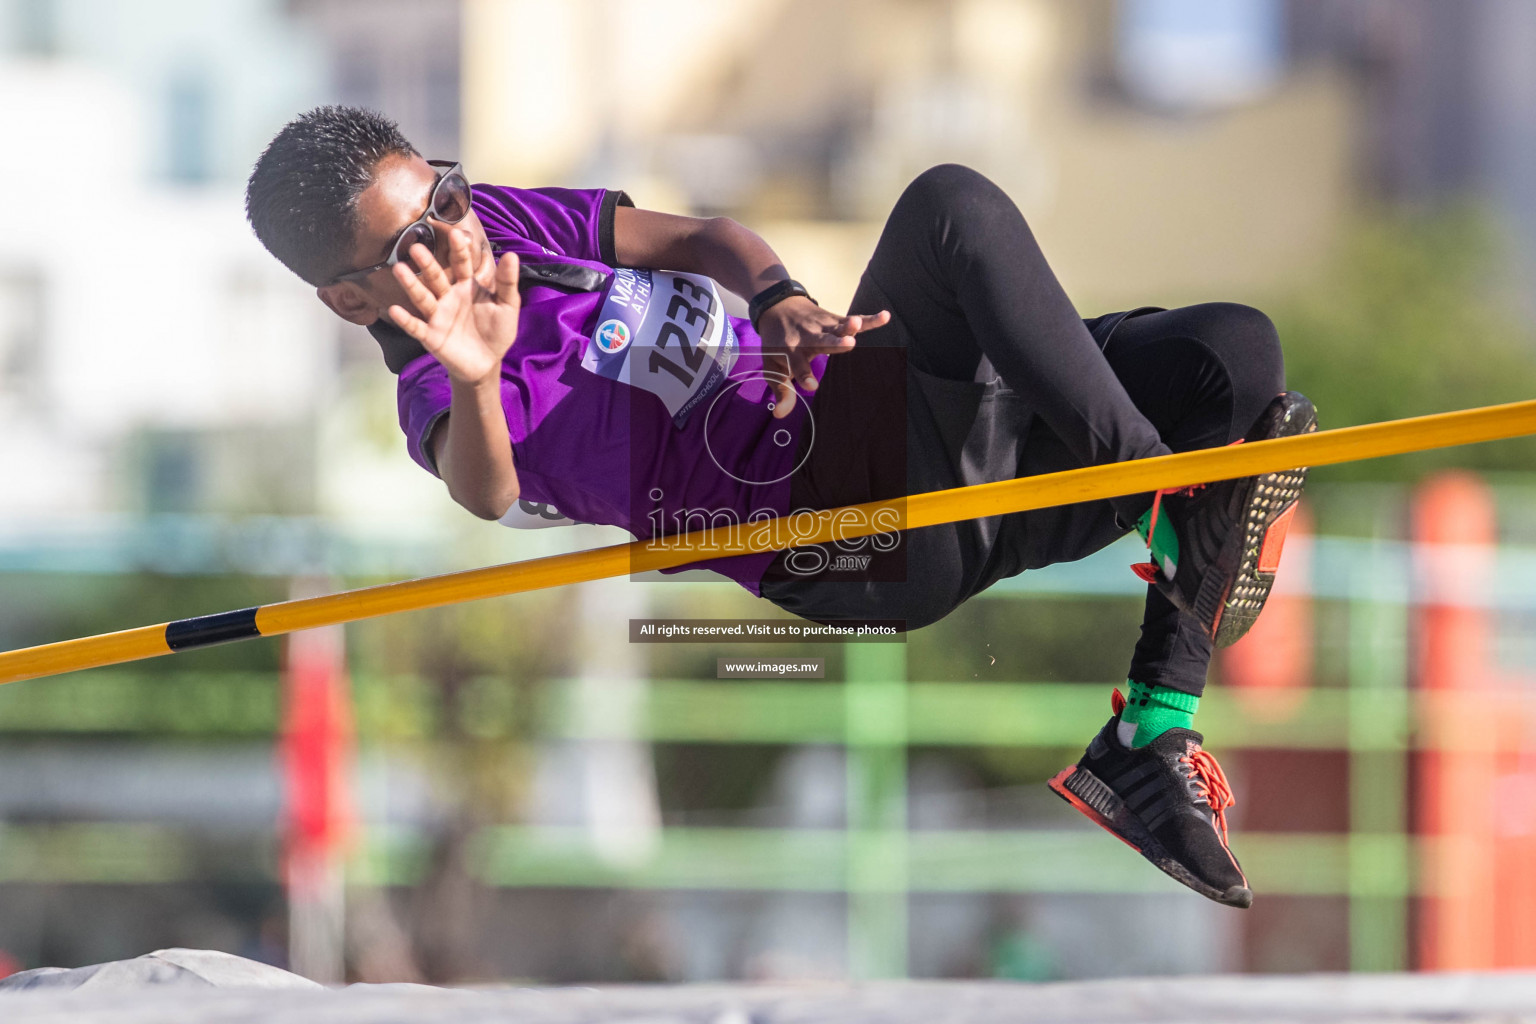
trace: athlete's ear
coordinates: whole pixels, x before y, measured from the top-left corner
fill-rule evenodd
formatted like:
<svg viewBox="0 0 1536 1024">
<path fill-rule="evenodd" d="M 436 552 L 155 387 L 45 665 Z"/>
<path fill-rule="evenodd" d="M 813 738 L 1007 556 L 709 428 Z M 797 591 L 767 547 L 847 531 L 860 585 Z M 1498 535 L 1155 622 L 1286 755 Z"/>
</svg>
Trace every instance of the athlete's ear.
<svg viewBox="0 0 1536 1024">
<path fill-rule="evenodd" d="M 377 320 L 377 310 L 365 291 L 354 282 L 344 281 L 321 286 L 316 289 L 316 294 L 325 305 L 344 320 L 362 326 L 369 326 Z"/>
</svg>

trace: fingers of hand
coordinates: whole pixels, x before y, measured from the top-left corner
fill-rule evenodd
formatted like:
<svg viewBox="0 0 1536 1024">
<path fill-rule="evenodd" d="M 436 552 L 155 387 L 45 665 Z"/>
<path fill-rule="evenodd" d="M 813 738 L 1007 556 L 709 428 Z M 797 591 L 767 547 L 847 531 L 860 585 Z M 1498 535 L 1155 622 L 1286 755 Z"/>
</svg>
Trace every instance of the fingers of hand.
<svg viewBox="0 0 1536 1024">
<path fill-rule="evenodd" d="M 798 399 L 793 387 L 786 380 L 771 380 L 771 386 L 775 396 L 774 406 L 772 413 L 773 418 L 781 419 L 790 414 Z"/>
<path fill-rule="evenodd" d="M 807 336 L 797 348 L 803 351 L 807 357 L 822 354 L 833 354 L 847 351 L 856 345 L 856 339 L 851 333 L 843 333 L 844 329 L 841 323 L 828 326 L 821 334 Z"/>
<path fill-rule="evenodd" d="M 883 310 L 878 313 L 871 315 L 850 315 L 843 319 L 837 333 L 847 338 L 862 332 L 875 329 L 884 326 L 890 322 L 891 316 L 888 310 Z"/>
<path fill-rule="evenodd" d="M 764 354 L 763 365 L 763 377 L 773 395 L 772 416 L 777 419 L 787 415 L 793 408 L 796 397 L 791 381 L 789 359 L 782 353 Z"/>
<path fill-rule="evenodd" d="M 815 390 L 818 383 L 807 356 L 797 349 L 764 357 L 764 376 L 775 395 L 774 418 L 781 418 L 789 414 L 798 399 L 793 386 L 797 384 L 808 390 Z"/>
<path fill-rule="evenodd" d="M 480 286 L 487 291 L 492 293 L 496 292 L 496 258 L 487 245 L 476 251 L 474 274 L 475 279 Z"/>
<path fill-rule="evenodd" d="M 408 297 L 425 318 L 430 318 L 437 311 L 437 297 L 445 292 L 446 288 L 435 292 L 429 289 L 416 274 L 412 273 L 409 267 L 403 261 L 394 265 L 392 271 L 397 281 L 402 287 Z"/>
<path fill-rule="evenodd" d="M 810 364 L 810 358 L 802 351 L 798 350 L 790 354 L 791 373 L 794 381 L 807 390 L 815 390 L 818 385 L 818 381 Z"/>
<path fill-rule="evenodd" d="M 432 333 L 427 324 L 400 305 L 392 305 L 387 308 L 387 313 L 391 320 L 402 330 L 416 340 L 425 344 Z"/>
<path fill-rule="evenodd" d="M 410 246 L 409 256 L 419 270 L 419 278 L 434 295 L 441 298 L 451 285 L 451 281 L 431 250 L 421 242 Z"/>
<path fill-rule="evenodd" d="M 520 265 L 518 258 L 514 253 L 508 252 L 502 256 L 495 268 L 495 292 L 496 300 L 499 305 L 513 309 L 520 308 L 520 293 L 518 287 Z"/>
<path fill-rule="evenodd" d="M 449 250 L 454 282 L 474 278 L 474 257 L 468 233 L 456 228 L 449 231 Z"/>
</svg>

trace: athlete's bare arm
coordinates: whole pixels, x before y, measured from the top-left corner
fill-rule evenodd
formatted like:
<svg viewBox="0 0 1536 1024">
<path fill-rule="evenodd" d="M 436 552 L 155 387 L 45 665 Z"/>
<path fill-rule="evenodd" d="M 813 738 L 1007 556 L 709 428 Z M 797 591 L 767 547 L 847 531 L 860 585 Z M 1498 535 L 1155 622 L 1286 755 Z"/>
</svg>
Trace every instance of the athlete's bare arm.
<svg viewBox="0 0 1536 1024">
<path fill-rule="evenodd" d="M 515 340 L 519 303 L 516 258 L 508 253 L 497 266 L 487 257 L 476 262 L 468 235 L 457 228 L 450 232 L 450 268 L 446 271 L 423 245 L 410 252 L 420 274 L 401 263 L 393 271 L 421 317 L 400 306 L 389 307 L 390 318 L 432 353 L 449 373 L 452 390 L 450 411 L 428 440 L 440 475 L 455 501 L 482 519 L 501 519 L 520 494 L 500 392 L 500 361 Z M 615 250 L 619 263 L 704 274 L 746 298 L 789 276 L 779 259 L 759 236 L 727 218 L 701 219 L 619 207 L 615 217 Z M 776 395 L 774 416 L 787 416 L 797 400 L 790 379 L 809 389 L 817 386 L 808 361 L 816 355 L 841 353 L 854 347 L 856 334 L 889 323 L 889 312 L 842 318 L 799 296 L 774 305 L 760 319 L 770 380 Z"/>
<path fill-rule="evenodd" d="M 394 273 L 421 317 L 396 304 L 387 311 L 394 323 L 424 346 L 448 372 L 451 382 L 451 407 L 429 440 L 438 470 L 454 500 L 481 519 L 500 519 L 520 496 L 511 447 L 510 434 L 500 396 L 501 361 L 516 339 L 520 304 L 517 257 L 509 252 L 496 264 L 486 255 L 476 267 L 469 234 L 455 227 L 449 234 L 451 278 L 424 245 L 414 245 L 410 255 L 420 271 L 419 278 L 403 261 L 394 267 Z"/>
<path fill-rule="evenodd" d="M 626 207 L 615 209 L 614 232 L 615 253 L 621 265 L 682 271 L 709 276 L 734 293 L 748 299 L 774 283 L 791 276 L 764 239 L 729 218 L 700 219 Z M 856 334 L 889 323 L 889 312 L 842 317 L 823 309 L 804 297 L 791 297 L 772 306 L 761 316 L 759 325 L 765 348 L 765 362 L 776 397 L 774 417 L 788 416 L 796 400 L 791 380 L 810 390 L 817 386 L 809 361 L 815 355 L 844 353 L 854 347 Z"/>
</svg>

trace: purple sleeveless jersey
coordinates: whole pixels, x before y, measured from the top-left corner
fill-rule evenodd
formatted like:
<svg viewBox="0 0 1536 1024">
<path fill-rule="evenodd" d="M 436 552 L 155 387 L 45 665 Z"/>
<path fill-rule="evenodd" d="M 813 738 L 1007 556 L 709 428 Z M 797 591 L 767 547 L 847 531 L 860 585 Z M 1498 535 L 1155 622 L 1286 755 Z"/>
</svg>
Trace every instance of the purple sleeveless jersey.
<svg viewBox="0 0 1536 1024">
<path fill-rule="evenodd" d="M 551 507 L 578 521 L 621 527 L 640 539 L 786 514 L 798 442 L 810 415 L 810 393 L 800 390 L 795 410 L 782 421 L 771 418 L 772 395 L 763 380 L 759 339 L 748 321 L 726 316 L 714 283 L 700 276 L 614 269 L 613 208 L 627 197 L 607 190 L 535 189 L 474 185 L 473 204 L 495 253 L 515 252 L 523 263 L 576 263 L 613 275 L 605 291 L 575 294 L 546 286 L 525 287 L 517 340 L 502 361 L 501 390 L 523 500 Z M 450 377 L 435 359 L 426 354 L 408 364 L 398 378 L 399 419 L 414 461 L 436 474 L 425 441 L 450 404 Z M 755 595 L 774 552 L 695 562 L 739 582 Z M 819 378 L 826 357 L 812 362 Z"/>
</svg>

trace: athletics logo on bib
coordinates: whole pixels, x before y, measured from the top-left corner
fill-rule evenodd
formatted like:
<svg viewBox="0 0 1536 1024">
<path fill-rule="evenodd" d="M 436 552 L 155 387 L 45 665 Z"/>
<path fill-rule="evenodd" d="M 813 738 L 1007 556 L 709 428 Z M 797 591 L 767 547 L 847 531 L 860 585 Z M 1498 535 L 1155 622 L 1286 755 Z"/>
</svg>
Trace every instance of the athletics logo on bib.
<svg viewBox="0 0 1536 1024">
<path fill-rule="evenodd" d="M 705 276 L 663 271 L 620 268 L 615 271 L 605 294 L 597 325 L 584 354 L 581 366 L 604 377 L 650 392 L 664 403 L 676 427 L 683 428 L 692 412 L 718 389 L 736 362 L 740 347 L 713 280 Z"/>
<path fill-rule="evenodd" d="M 604 322 L 599 326 L 594 336 L 594 340 L 599 348 L 606 354 L 614 354 L 620 351 L 629 344 L 631 333 L 629 328 L 622 320 L 612 319 Z"/>
</svg>

